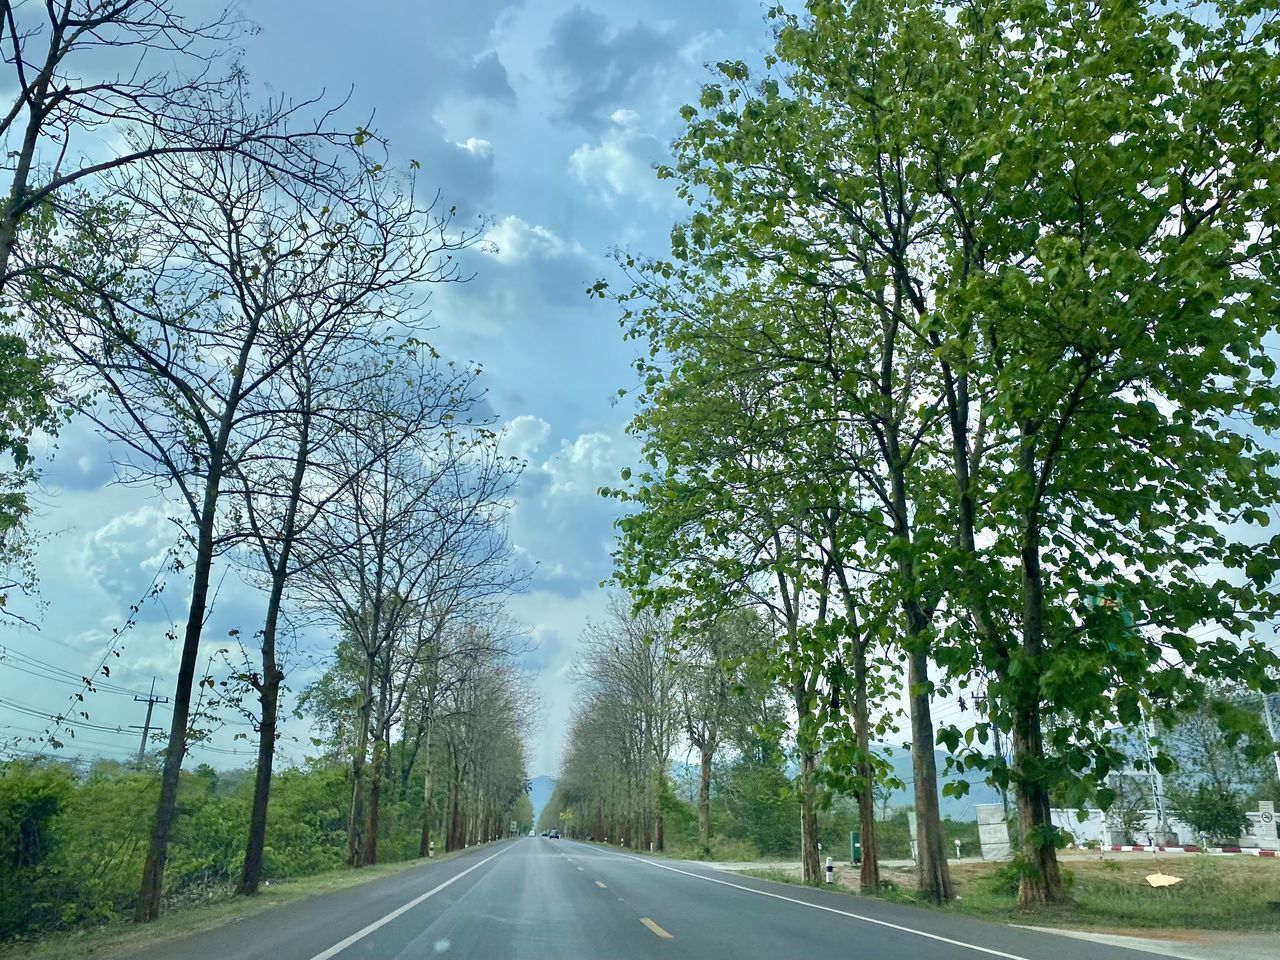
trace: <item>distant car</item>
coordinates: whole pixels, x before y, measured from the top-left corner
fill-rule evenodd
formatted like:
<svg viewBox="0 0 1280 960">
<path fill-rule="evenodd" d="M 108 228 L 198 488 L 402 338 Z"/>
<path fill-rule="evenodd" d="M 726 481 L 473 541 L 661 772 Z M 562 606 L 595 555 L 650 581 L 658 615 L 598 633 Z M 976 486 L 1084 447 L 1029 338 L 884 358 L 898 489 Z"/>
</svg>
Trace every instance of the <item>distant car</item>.
<svg viewBox="0 0 1280 960">
<path fill-rule="evenodd" d="M 558 830 L 551 830 L 550 833 L 550 839 L 559 839 L 560 835 Z"/>
<path fill-rule="evenodd" d="M 545 830 L 541 832 L 540 836 L 544 838 L 548 837 L 550 832 Z"/>
<path fill-rule="evenodd" d="M 528 837 L 533 838 L 531 837 L 535 837 L 535 832 L 532 828 L 528 833 Z"/>
</svg>

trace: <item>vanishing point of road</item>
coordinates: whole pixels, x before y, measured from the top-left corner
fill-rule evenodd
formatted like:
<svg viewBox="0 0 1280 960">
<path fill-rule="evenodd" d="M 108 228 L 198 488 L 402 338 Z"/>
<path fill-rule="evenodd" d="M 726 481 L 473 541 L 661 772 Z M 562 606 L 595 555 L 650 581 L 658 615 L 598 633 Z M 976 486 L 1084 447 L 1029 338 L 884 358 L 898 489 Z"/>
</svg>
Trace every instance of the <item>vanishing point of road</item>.
<svg viewBox="0 0 1280 960">
<path fill-rule="evenodd" d="M 1151 960 L 1149 954 L 946 914 L 937 911 L 744 877 L 681 861 L 635 856 L 603 845 L 537 838 L 515 839 L 478 847 L 443 861 L 423 864 L 361 885 L 284 904 L 209 931 L 146 948 L 129 955 L 137 960 L 177 960 L 194 957 L 245 960 L 672 960 L 980 960 Z"/>
</svg>

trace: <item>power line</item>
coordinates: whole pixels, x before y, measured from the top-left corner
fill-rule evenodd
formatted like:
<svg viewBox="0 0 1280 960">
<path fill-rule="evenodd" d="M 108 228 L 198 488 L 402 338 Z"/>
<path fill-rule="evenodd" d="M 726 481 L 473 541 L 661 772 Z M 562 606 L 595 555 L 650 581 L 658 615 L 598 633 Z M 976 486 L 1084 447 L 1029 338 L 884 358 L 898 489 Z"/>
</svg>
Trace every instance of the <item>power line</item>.
<svg viewBox="0 0 1280 960">
<path fill-rule="evenodd" d="M 83 689 L 84 684 L 82 679 L 75 680 L 68 678 L 41 672 L 37 669 L 32 669 L 17 663 L 8 663 L 7 668 L 13 671 L 19 672 L 51 682 Z M 92 692 L 123 696 L 136 696 L 132 690 L 101 687 L 95 684 Z"/>
<path fill-rule="evenodd" d="M 0 707 L 31 716 L 40 719 L 52 721 L 57 724 L 64 724 L 69 723 L 76 727 L 98 730 L 111 733 L 132 735 L 121 725 L 111 726 L 97 723 L 81 718 L 76 718 L 65 715 L 50 714 L 39 708 L 17 702 L 0 696 Z"/>
<path fill-rule="evenodd" d="M 89 685 L 93 691 L 133 696 L 141 692 L 104 680 L 87 677 L 4 645 L 0 645 L 0 662 L 8 662 L 9 668 L 47 679 L 79 686 Z"/>
<path fill-rule="evenodd" d="M 147 599 L 156 596 L 164 588 L 160 578 L 166 564 L 158 565 L 146 592 L 136 603 L 130 605 L 129 613 L 123 625 L 112 629 L 111 638 L 102 655 L 97 666 L 89 675 L 82 677 L 83 686 L 71 699 L 72 709 L 76 702 L 83 702 L 85 691 L 91 692 L 97 687 L 91 677 L 96 678 L 100 675 L 110 678 L 110 672 L 106 664 L 111 656 L 120 657 L 119 647 L 125 632 L 135 625 L 138 612 Z M 54 722 L 52 730 L 46 732 L 46 736 L 51 746 L 56 743 L 56 734 L 66 721 L 66 716 L 51 716 Z M 167 552 L 172 558 L 175 548 L 170 548 Z"/>
</svg>

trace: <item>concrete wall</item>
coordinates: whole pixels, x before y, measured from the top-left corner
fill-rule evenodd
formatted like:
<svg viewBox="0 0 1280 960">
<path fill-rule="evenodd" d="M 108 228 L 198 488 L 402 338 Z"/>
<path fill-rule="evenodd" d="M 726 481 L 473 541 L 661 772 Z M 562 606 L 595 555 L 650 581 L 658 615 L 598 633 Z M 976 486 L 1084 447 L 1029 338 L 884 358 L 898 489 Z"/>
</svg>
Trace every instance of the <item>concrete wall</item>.
<svg viewBox="0 0 1280 960">
<path fill-rule="evenodd" d="M 1103 846 L 1133 844 L 1146 845 L 1148 834 L 1156 835 L 1158 823 L 1155 811 L 1145 811 L 1147 818 L 1146 826 L 1131 838 L 1125 837 L 1119 826 L 1109 821 L 1104 812 L 1095 808 L 1086 810 L 1087 817 L 1082 823 L 1077 817 L 1077 809 L 1054 809 L 1050 812 L 1055 826 L 1069 834 L 1077 845 L 1095 841 Z M 1193 827 L 1172 815 L 1168 817 L 1170 830 L 1177 835 L 1178 844 L 1199 844 L 1200 839 Z M 1258 828 L 1261 813 L 1254 811 L 1247 814 L 1249 821 L 1245 834 L 1240 837 L 1235 845 L 1243 847 L 1259 847 Z"/>
<path fill-rule="evenodd" d="M 1077 809 L 1053 808 L 1050 813 L 1053 824 L 1069 836 L 1074 843 L 1084 845 L 1092 842 L 1102 846 L 1147 845 L 1149 834 L 1157 845 L 1161 842 L 1155 811 L 1146 811 L 1146 826 L 1133 837 L 1126 837 L 1117 825 L 1109 822 L 1105 812 L 1096 808 L 1086 809 L 1082 820 Z M 1008 859 L 1012 854 L 1003 808 L 1001 804 L 975 804 L 983 859 L 991 860 Z M 1230 845 L 1246 848 L 1279 849 L 1280 841 L 1275 840 L 1276 818 L 1273 805 L 1262 805 L 1271 815 L 1270 825 L 1261 824 L 1261 811 L 1248 812 L 1249 822 L 1244 835 Z M 1201 842 L 1192 826 L 1171 815 L 1168 825 L 1178 844 L 1196 844 Z"/>
</svg>

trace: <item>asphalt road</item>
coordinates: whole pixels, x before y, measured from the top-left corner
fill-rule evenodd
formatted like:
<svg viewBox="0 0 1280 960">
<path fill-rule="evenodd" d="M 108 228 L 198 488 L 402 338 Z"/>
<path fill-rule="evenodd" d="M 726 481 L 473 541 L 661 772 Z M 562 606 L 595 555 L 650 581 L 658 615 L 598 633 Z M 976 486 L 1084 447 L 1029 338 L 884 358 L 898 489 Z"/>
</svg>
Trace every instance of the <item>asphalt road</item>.
<svg viewBox="0 0 1280 960">
<path fill-rule="evenodd" d="M 712 960 L 942 960 L 1150 960 L 1150 954 L 946 915 L 928 910 L 738 876 L 679 861 L 639 857 L 599 845 L 538 838 L 505 841 L 350 888 L 279 906 L 220 928 L 135 952 L 136 960 L 177 960 L 195 957 L 228 960 L 614 960 L 653 958 Z"/>
</svg>

